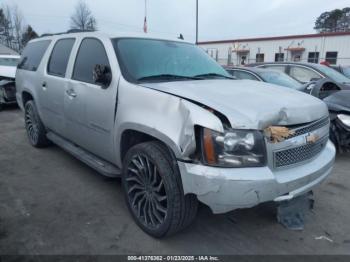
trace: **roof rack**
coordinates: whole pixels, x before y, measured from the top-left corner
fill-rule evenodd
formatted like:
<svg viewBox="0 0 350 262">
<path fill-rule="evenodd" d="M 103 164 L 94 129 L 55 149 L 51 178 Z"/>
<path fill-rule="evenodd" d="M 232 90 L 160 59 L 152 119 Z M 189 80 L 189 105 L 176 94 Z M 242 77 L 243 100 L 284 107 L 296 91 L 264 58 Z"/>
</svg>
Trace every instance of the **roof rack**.
<svg viewBox="0 0 350 262">
<path fill-rule="evenodd" d="M 71 29 L 66 32 L 67 33 L 78 33 L 89 32 L 93 32 L 97 30 L 84 29 L 86 30 L 80 29 Z"/>
<path fill-rule="evenodd" d="M 51 34 L 53 33 L 46 33 L 41 35 L 40 37 L 44 37 L 58 35 L 68 34 L 75 33 L 93 32 L 97 31 L 95 30 L 91 30 L 75 29 L 71 29 L 66 32 L 55 33 Z"/>
</svg>

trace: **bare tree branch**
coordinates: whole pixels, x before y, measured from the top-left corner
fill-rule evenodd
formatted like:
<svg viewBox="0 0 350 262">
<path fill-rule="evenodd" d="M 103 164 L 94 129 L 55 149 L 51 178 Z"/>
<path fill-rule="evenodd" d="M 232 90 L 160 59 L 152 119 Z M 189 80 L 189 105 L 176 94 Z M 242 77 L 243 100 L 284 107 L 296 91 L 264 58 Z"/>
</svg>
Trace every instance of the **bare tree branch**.
<svg viewBox="0 0 350 262">
<path fill-rule="evenodd" d="M 85 1 L 81 0 L 80 0 L 77 5 L 76 5 L 74 14 L 71 17 L 71 29 L 92 30 L 96 30 L 97 26 L 97 22 L 88 6 Z"/>
<path fill-rule="evenodd" d="M 23 49 L 24 46 L 27 41 L 24 41 L 23 37 L 27 35 L 25 30 L 29 27 L 25 25 L 23 16 L 20 10 L 17 5 L 2 5 L 0 8 L 0 42 L 10 48 L 15 50 L 19 52 Z M 30 29 L 35 33 L 34 30 Z"/>
<path fill-rule="evenodd" d="M 12 19 L 11 10 L 9 6 L 7 5 L 3 5 L 2 8 L 2 14 L 1 25 L 2 29 L 1 29 L 3 41 L 7 47 L 14 49 L 13 48 L 13 30 Z"/>
<path fill-rule="evenodd" d="M 15 5 L 12 10 L 12 15 L 14 27 L 14 36 L 15 42 L 17 45 L 17 50 L 21 50 L 23 48 L 22 43 L 22 37 L 24 29 L 23 28 L 23 16 L 19 9 L 17 5 Z"/>
</svg>

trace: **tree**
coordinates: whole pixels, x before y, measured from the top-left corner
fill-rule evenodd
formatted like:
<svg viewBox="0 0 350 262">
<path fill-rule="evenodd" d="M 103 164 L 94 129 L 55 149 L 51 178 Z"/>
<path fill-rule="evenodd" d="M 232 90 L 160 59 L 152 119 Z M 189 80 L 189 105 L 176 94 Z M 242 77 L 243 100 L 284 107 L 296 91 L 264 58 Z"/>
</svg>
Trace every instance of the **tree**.
<svg viewBox="0 0 350 262">
<path fill-rule="evenodd" d="M 14 30 L 14 38 L 15 42 L 17 45 L 17 50 L 22 50 L 23 46 L 22 39 L 23 31 L 23 18 L 22 14 L 19 9 L 18 6 L 14 6 L 12 13 L 13 24 Z"/>
<path fill-rule="evenodd" d="M 18 6 L 14 5 L 9 6 L 4 4 L 0 9 L 0 42 L 6 46 L 19 52 L 23 49 L 24 45 L 31 39 L 38 36 L 37 35 L 31 26 L 25 26 L 24 18 Z M 23 39 L 24 36 L 27 39 Z"/>
<path fill-rule="evenodd" d="M 22 41 L 21 43 L 23 47 L 31 40 L 37 38 L 38 36 L 38 35 L 29 24 L 26 28 L 26 29 L 23 33 L 21 37 Z"/>
<path fill-rule="evenodd" d="M 97 24 L 96 20 L 88 6 L 85 1 L 81 0 L 76 5 L 74 14 L 71 17 L 71 29 L 90 30 L 96 30 L 97 28 Z"/>
<path fill-rule="evenodd" d="M 340 17 L 338 24 L 339 22 L 339 30 L 342 31 L 350 31 L 350 7 L 346 8 L 345 8 L 342 10 L 343 14 L 341 18 Z"/>
<path fill-rule="evenodd" d="M 2 10 L 1 8 L 0 27 L 2 29 L 0 29 L 2 41 L 7 47 L 12 48 L 13 48 L 13 33 L 12 18 L 11 11 L 9 7 L 10 6 L 3 6 Z"/>
<path fill-rule="evenodd" d="M 340 9 L 336 9 L 331 11 L 322 13 L 316 20 L 314 29 L 321 33 L 330 32 L 339 32 L 350 31 L 350 8 L 345 8 L 341 10 Z"/>
</svg>

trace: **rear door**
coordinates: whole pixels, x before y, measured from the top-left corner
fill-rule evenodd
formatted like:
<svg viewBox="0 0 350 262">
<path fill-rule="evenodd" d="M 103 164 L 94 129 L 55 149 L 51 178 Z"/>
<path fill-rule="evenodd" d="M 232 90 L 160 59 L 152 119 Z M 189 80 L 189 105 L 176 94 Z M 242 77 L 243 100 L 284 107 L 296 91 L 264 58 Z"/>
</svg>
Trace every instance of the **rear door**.
<svg viewBox="0 0 350 262">
<path fill-rule="evenodd" d="M 65 39 L 59 39 L 55 44 L 50 55 L 45 73 L 41 85 L 43 92 L 43 102 L 45 106 L 45 110 L 47 115 L 47 127 L 59 134 L 66 137 L 66 130 L 64 118 L 64 93 L 69 81 L 66 77 L 67 66 L 69 61 L 70 55 L 75 42 L 75 38 L 67 38 Z"/>
<path fill-rule="evenodd" d="M 71 78 L 66 88 L 64 99 L 65 118 L 67 127 L 69 133 L 68 137 L 71 141 L 93 153 L 109 161 L 114 161 L 113 148 L 113 133 L 117 91 L 118 79 L 117 70 L 112 70 L 112 84 L 108 87 L 103 87 L 95 83 L 93 77 L 93 72 L 96 65 L 102 65 L 110 67 L 110 60 L 116 60 L 115 52 L 111 52 L 112 46 L 110 40 L 103 42 L 99 39 L 87 37 L 82 40 L 76 56 Z M 104 46 L 107 44 L 111 46 L 108 49 Z M 106 53 L 109 49 L 110 53 Z"/>
</svg>

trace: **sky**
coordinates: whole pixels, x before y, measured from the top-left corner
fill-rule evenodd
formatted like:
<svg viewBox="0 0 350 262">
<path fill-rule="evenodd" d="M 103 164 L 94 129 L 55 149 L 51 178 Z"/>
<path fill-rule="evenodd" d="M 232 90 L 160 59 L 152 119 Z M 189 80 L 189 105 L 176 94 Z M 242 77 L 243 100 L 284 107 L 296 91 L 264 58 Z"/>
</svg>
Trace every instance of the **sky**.
<svg viewBox="0 0 350 262">
<path fill-rule="evenodd" d="M 338 8 L 350 7 L 350 0 L 199 0 L 199 41 L 222 40 L 253 37 L 272 36 L 314 33 L 314 23 L 316 19 L 322 12 Z M 168 37 L 177 37 L 181 32 L 187 41 L 195 41 L 196 21 L 195 17 L 196 11 L 196 0 L 147 0 L 147 18 L 149 32 Z M 17 5 L 21 11 L 27 24 L 31 25 L 39 34 L 60 32 L 67 31 L 70 26 L 70 17 L 78 0 L 0 0 L 0 4 Z M 124 31 L 142 32 L 145 13 L 145 5 L 144 0 L 85 0 L 97 20 L 99 30 L 109 33 Z"/>
</svg>

